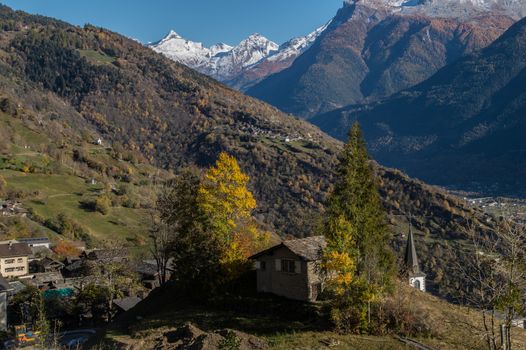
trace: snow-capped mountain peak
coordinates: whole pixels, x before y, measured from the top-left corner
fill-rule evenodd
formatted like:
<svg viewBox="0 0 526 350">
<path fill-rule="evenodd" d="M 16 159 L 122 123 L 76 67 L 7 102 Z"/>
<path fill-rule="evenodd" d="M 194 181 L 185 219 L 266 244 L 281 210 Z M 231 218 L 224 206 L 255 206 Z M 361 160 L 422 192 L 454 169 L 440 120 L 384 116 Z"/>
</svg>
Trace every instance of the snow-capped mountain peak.
<svg viewBox="0 0 526 350">
<path fill-rule="evenodd" d="M 417 12 L 433 17 L 442 17 L 465 18 L 475 17 L 482 12 L 492 11 L 496 13 L 503 13 L 518 19 L 526 16 L 526 1 L 522 0 L 345 0 L 344 4 L 349 5 L 353 5 L 358 4 L 376 8 L 380 7 L 385 8 L 390 8 L 396 12 L 411 14 Z"/>
<path fill-rule="evenodd" d="M 210 47 L 210 57 L 213 57 L 219 54 L 228 52 L 232 50 L 234 48 L 233 47 L 227 44 L 223 43 L 219 43 Z"/>
<path fill-rule="evenodd" d="M 177 39 L 182 39 L 182 38 L 178 33 L 173 30 L 170 30 L 170 31 L 166 37 L 165 36 L 164 40 Z"/>
<path fill-rule="evenodd" d="M 188 40 L 179 35 L 176 31 L 171 30 L 168 35 L 158 42 L 150 45 L 152 49 L 165 55 L 173 60 L 188 66 L 223 82 L 230 81 L 234 79 L 247 69 L 271 57 L 270 62 L 284 64 L 280 61 L 286 60 L 288 65 L 290 60 L 296 57 L 309 47 L 318 36 L 326 27 L 325 26 L 306 36 L 293 39 L 281 46 L 258 33 L 251 34 L 234 47 L 224 43 L 219 43 L 208 48 L 201 43 Z"/>
</svg>

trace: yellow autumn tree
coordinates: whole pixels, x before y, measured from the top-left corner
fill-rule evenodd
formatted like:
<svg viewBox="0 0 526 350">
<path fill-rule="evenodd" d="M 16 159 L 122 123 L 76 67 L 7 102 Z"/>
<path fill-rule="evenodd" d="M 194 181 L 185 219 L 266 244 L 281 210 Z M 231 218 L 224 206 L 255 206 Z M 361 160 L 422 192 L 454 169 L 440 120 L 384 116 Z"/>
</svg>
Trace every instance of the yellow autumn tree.
<svg viewBox="0 0 526 350">
<path fill-rule="evenodd" d="M 236 159 L 225 153 L 221 153 L 214 166 L 208 169 L 201 182 L 198 193 L 198 204 L 208 220 L 209 229 L 221 245 L 222 254 L 220 262 L 227 278 L 232 278 L 238 275 L 246 268 L 247 258 L 262 239 L 262 235 L 258 232 L 251 215 L 256 206 L 256 202 L 252 194 L 248 189 L 249 177 L 242 172 Z"/>
<path fill-rule="evenodd" d="M 327 273 L 329 285 L 333 290 L 336 295 L 341 296 L 348 290 L 352 283 L 356 271 L 355 256 L 356 250 L 352 225 L 342 216 L 334 216 L 327 219 L 325 235 L 327 240 L 327 247 L 324 253 L 324 261 L 323 266 Z"/>
</svg>

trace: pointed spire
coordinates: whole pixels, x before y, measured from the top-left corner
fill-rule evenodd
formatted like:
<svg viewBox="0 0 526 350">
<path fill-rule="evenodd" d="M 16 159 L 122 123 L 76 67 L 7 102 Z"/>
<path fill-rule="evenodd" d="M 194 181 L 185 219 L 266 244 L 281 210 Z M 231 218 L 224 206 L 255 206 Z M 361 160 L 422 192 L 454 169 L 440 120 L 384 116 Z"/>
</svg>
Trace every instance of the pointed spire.
<svg viewBox="0 0 526 350">
<path fill-rule="evenodd" d="M 405 264 L 407 269 L 409 273 L 416 274 L 421 274 L 422 272 L 419 265 L 418 260 L 412 227 L 412 215 L 410 215 L 409 220 L 409 233 L 406 247 L 405 258 Z"/>
</svg>

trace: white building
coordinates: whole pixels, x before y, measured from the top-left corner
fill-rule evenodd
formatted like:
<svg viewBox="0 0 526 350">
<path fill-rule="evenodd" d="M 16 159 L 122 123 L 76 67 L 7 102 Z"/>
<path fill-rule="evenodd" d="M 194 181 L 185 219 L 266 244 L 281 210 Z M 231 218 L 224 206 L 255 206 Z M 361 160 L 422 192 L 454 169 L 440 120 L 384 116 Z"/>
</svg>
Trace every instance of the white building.
<svg viewBox="0 0 526 350">
<path fill-rule="evenodd" d="M 51 243 L 48 237 L 39 237 L 37 238 L 20 238 L 16 240 L 17 242 L 22 243 L 26 243 L 30 248 L 37 247 L 44 247 L 50 249 L 51 247 Z"/>
<path fill-rule="evenodd" d="M 406 249 L 405 258 L 405 265 L 407 273 L 408 281 L 411 286 L 424 292 L 426 291 L 426 276 L 420 268 L 417 254 L 411 224 L 410 226 L 408 238 Z"/>
</svg>

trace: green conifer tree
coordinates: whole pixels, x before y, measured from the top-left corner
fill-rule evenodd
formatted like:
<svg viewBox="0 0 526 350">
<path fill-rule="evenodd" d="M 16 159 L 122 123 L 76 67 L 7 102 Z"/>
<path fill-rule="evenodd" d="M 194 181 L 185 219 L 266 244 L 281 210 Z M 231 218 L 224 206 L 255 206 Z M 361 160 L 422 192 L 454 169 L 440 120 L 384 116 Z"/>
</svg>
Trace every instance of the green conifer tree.
<svg viewBox="0 0 526 350">
<path fill-rule="evenodd" d="M 355 292 L 341 294 L 347 298 L 346 302 L 339 301 L 336 305 L 347 305 L 351 303 L 369 309 L 370 303 L 379 297 L 389 286 L 394 273 L 394 257 L 388 244 L 391 237 L 386 222 L 385 212 L 380 199 L 376 179 L 373 172 L 363 136 L 359 124 L 355 123 L 349 133 L 349 140 L 342 152 L 333 191 L 329 200 L 325 229 L 328 242 L 328 249 L 334 250 L 335 246 L 341 246 L 341 236 L 346 237 L 345 232 L 333 232 L 335 227 L 331 222 L 345 222 L 347 227 L 351 227 L 347 241 L 354 243 L 345 245 L 347 250 L 338 253 L 346 253 L 353 258 L 355 266 L 354 275 L 350 288 Z M 359 322 L 361 327 L 366 326 L 369 319 L 370 311 L 359 313 L 364 316 Z M 356 297 L 361 300 L 348 300 Z M 355 293 L 361 289 L 364 293 Z M 340 242 L 334 241 L 337 236 Z"/>
</svg>

